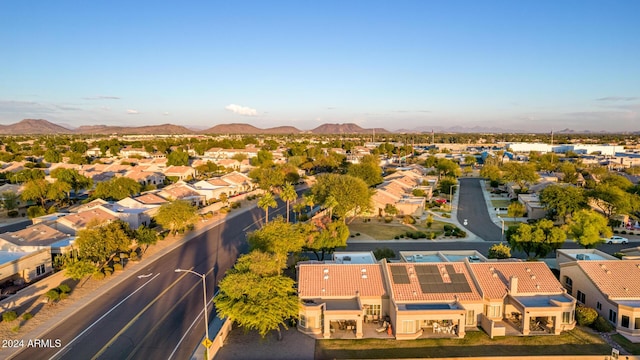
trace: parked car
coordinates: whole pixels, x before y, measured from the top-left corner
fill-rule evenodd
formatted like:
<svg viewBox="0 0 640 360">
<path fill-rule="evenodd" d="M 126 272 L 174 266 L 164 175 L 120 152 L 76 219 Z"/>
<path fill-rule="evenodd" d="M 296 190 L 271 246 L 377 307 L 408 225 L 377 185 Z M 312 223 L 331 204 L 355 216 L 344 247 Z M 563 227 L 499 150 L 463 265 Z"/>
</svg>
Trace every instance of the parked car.
<svg viewBox="0 0 640 360">
<path fill-rule="evenodd" d="M 607 244 L 626 244 L 628 243 L 628 239 L 620 236 L 612 236 L 612 237 L 605 239 L 604 239 Z"/>
</svg>

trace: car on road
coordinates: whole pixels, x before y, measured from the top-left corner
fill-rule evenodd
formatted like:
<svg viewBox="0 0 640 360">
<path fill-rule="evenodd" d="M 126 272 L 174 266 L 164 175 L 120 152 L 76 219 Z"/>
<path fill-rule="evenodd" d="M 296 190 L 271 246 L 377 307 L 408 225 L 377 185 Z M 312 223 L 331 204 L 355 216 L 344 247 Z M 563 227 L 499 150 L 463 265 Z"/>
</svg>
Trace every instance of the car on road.
<svg viewBox="0 0 640 360">
<path fill-rule="evenodd" d="M 626 244 L 628 243 L 628 239 L 620 236 L 613 236 L 611 237 L 603 240 L 608 244 Z"/>
</svg>

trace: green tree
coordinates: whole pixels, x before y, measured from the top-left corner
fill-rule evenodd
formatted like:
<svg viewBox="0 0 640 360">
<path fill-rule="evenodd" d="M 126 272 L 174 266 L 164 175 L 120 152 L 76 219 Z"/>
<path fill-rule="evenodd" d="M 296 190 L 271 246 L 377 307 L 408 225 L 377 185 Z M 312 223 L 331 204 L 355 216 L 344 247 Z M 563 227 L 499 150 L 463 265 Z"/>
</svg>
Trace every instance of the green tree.
<svg viewBox="0 0 640 360">
<path fill-rule="evenodd" d="M 337 217 L 345 221 L 348 214 L 353 214 L 353 219 L 361 212 L 371 209 L 371 202 L 372 192 L 363 180 L 349 175 L 329 174 L 322 174 L 317 177 L 316 181 L 311 190 L 316 200 L 320 203 L 324 203 L 328 196 L 333 196 L 339 204 L 334 208 L 333 212 Z"/>
<path fill-rule="evenodd" d="M 25 201 L 35 201 L 39 203 L 42 208 L 46 208 L 46 202 L 49 189 L 50 183 L 43 179 L 37 180 L 32 180 L 25 183 L 23 190 L 21 194 L 21 198 Z"/>
<path fill-rule="evenodd" d="M 297 252 L 301 250 L 305 240 L 305 232 L 301 227 L 302 225 L 287 223 L 282 217 L 278 217 L 271 222 L 265 225 L 261 228 L 252 232 L 247 235 L 248 242 L 251 250 L 258 250 L 269 253 L 274 255 L 276 260 L 281 268 L 285 268 L 287 256 L 291 252 Z"/>
<path fill-rule="evenodd" d="M 197 216 L 197 209 L 187 201 L 177 200 L 172 202 L 164 204 L 159 208 L 155 218 L 156 222 L 165 229 L 167 229 L 174 234 L 180 231 L 186 230 L 192 226 L 196 220 Z"/>
<path fill-rule="evenodd" d="M 282 275 L 275 271 L 269 271 L 269 266 L 263 267 L 255 264 L 270 263 L 261 255 L 256 256 L 253 252 L 239 258 L 236 264 L 219 284 L 219 292 L 214 299 L 215 306 L 220 317 L 225 317 L 248 330 L 255 329 L 263 338 L 269 331 L 276 330 L 280 339 L 281 337 L 280 327 L 287 328 L 287 319 L 298 317 L 299 307 L 299 302 L 294 285 L 293 279 Z"/>
<path fill-rule="evenodd" d="M 189 157 L 188 153 L 181 150 L 176 150 L 178 151 L 173 151 L 167 155 L 167 166 L 188 166 L 189 164 Z"/>
<path fill-rule="evenodd" d="M 140 184 L 134 180 L 126 177 L 116 177 L 104 182 L 98 183 L 92 195 L 92 199 L 100 198 L 104 200 L 118 201 L 128 197 L 139 193 L 141 188 Z"/>
<path fill-rule="evenodd" d="M 257 205 L 265 211 L 265 223 L 266 225 L 269 221 L 269 215 L 268 217 L 269 208 L 275 208 L 277 207 L 277 203 L 271 192 L 265 192 L 262 197 L 258 200 Z"/>
<path fill-rule="evenodd" d="M 280 194 L 280 198 L 284 201 L 286 202 L 286 219 L 288 223 L 290 220 L 290 204 L 291 202 L 296 200 L 298 196 L 298 195 L 294 187 L 291 183 L 286 183 L 282 190 Z"/>
<path fill-rule="evenodd" d="M 18 203 L 19 196 L 14 192 L 9 190 L 10 191 L 5 191 L 0 195 L 2 198 L 2 206 L 7 210 L 12 210 L 17 208 L 18 207 L 17 203 Z"/>
<path fill-rule="evenodd" d="M 306 250 L 314 252 L 317 259 L 321 261 L 324 260 L 326 254 L 331 254 L 337 248 L 342 247 L 346 247 L 349 236 L 349 230 L 347 225 L 341 221 L 333 221 L 318 227 L 312 223 L 307 224 L 305 228 L 306 235 L 305 238 L 306 239 L 304 247 Z"/>
<path fill-rule="evenodd" d="M 49 149 L 45 152 L 44 156 L 44 160 L 50 163 L 58 163 L 62 161 L 62 157 L 58 151 L 54 149 Z"/>
<path fill-rule="evenodd" d="M 142 226 L 134 231 L 134 238 L 137 244 L 143 247 L 142 252 L 144 254 L 150 245 L 156 244 L 158 239 L 157 233 L 156 231 L 145 226 Z"/>
<path fill-rule="evenodd" d="M 438 190 L 440 194 L 444 194 L 451 195 L 451 197 L 456 193 L 456 185 L 458 184 L 456 179 L 451 177 L 444 177 L 438 181 Z M 448 200 L 452 202 L 452 197 Z"/>
<path fill-rule="evenodd" d="M 128 250 L 131 244 L 130 231 L 128 224 L 120 220 L 104 223 L 92 222 L 88 227 L 78 231 L 75 244 L 78 248 L 78 256 L 82 259 L 91 261 L 99 267 L 104 266 L 116 253 Z"/>
<path fill-rule="evenodd" d="M 509 232 L 507 237 L 512 248 L 518 250 L 525 252 L 529 258 L 534 257 L 545 257 L 549 252 L 554 251 L 561 247 L 566 239 L 566 233 L 561 229 L 554 226 L 552 221 L 544 219 L 531 225 L 527 224 L 519 224 L 514 230 Z"/>
<path fill-rule="evenodd" d="M 385 204 L 385 206 L 384 210 L 385 214 L 393 216 L 397 215 L 399 211 L 398 210 L 396 206 L 392 204 Z"/>
<path fill-rule="evenodd" d="M 260 167 L 250 171 L 249 176 L 256 182 L 257 182 L 260 188 L 266 191 L 272 191 L 276 188 L 282 186 L 285 182 L 285 176 L 282 171 L 272 167 Z"/>
<path fill-rule="evenodd" d="M 583 189 L 572 186 L 551 185 L 543 189 L 540 195 L 540 201 L 544 206 L 548 213 L 552 218 L 556 218 L 566 222 L 568 216 L 570 216 L 575 212 L 587 206 Z"/>
<path fill-rule="evenodd" d="M 516 183 L 521 191 L 525 191 L 527 183 L 532 183 L 538 180 L 539 177 L 535 169 L 532 164 L 511 162 L 505 163 L 502 168 L 503 174 L 503 179 L 507 181 L 511 181 Z"/>
<path fill-rule="evenodd" d="M 626 212 L 632 209 L 632 204 L 631 195 L 617 186 L 606 183 L 602 183 L 597 185 L 594 189 L 588 192 L 587 195 L 593 205 L 600 209 L 609 220 L 613 215 Z"/>
<path fill-rule="evenodd" d="M 31 219 L 46 215 L 46 211 L 43 207 L 39 206 L 32 206 L 27 209 L 27 216 Z"/>
<path fill-rule="evenodd" d="M 488 254 L 488 258 L 491 259 L 507 259 L 511 258 L 511 249 L 508 245 L 500 243 L 498 244 L 493 244 L 490 248 Z"/>
<path fill-rule="evenodd" d="M 79 191 L 85 189 L 91 188 L 93 184 L 92 179 L 80 174 L 77 170 L 73 169 L 62 168 L 58 168 L 51 171 L 51 177 L 63 182 L 69 184 L 75 195 L 78 196 Z"/>
<path fill-rule="evenodd" d="M 602 238 L 606 238 L 611 236 L 612 232 L 608 225 L 607 219 L 598 213 L 592 210 L 578 210 L 573 216 L 568 226 L 567 234 L 576 242 L 585 248 L 593 248 L 598 244 L 602 242 Z"/>
<path fill-rule="evenodd" d="M 96 272 L 98 269 L 94 263 L 88 260 L 80 260 L 72 262 L 65 267 L 65 275 L 75 280 L 80 280 L 86 276 L 90 275 Z"/>
<path fill-rule="evenodd" d="M 229 200 L 228 194 L 224 192 L 222 192 L 219 196 L 219 201 L 220 201 L 226 206 L 228 204 Z"/>
<path fill-rule="evenodd" d="M 459 165 L 455 162 L 449 159 L 443 158 L 438 160 L 436 167 L 438 171 L 440 178 L 445 177 L 449 177 L 456 178 L 461 175 L 461 170 Z"/>
<path fill-rule="evenodd" d="M 517 201 L 512 201 L 507 208 L 507 216 L 508 216 L 512 217 L 515 221 L 515 218 L 524 216 L 526 212 L 525 206 L 521 203 Z"/>
<path fill-rule="evenodd" d="M 47 199 L 55 201 L 56 203 L 60 203 L 64 199 L 68 198 L 69 191 L 71 190 L 71 186 L 68 183 L 57 180 L 53 183 L 49 184 L 47 191 Z"/>
<path fill-rule="evenodd" d="M 264 150 L 259 150 L 256 157 L 254 157 L 250 160 L 251 164 L 251 165 L 259 167 L 269 167 L 274 164 L 273 163 L 273 155 L 270 151 Z"/>
<path fill-rule="evenodd" d="M 347 174 L 361 179 L 365 181 L 368 186 L 374 186 L 383 182 L 382 173 L 382 169 L 378 164 L 370 162 L 365 162 L 367 163 L 352 164 L 348 166 Z"/>
<path fill-rule="evenodd" d="M 333 209 L 339 204 L 338 202 L 333 196 L 329 195 L 330 196 L 327 196 L 323 204 L 324 208 L 328 210 L 329 212 L 329 219 L 333 219 Z"/>
<path fill-rule="evenodd" d="M 376 259 L 377 260 L 386 259 L 390 259 L 395 258 L 396 254 L 395 253 L 392 249 L 385 247 L 383 248 L 376 248 L 374 251 L 374 255 Z"/>
</svg>

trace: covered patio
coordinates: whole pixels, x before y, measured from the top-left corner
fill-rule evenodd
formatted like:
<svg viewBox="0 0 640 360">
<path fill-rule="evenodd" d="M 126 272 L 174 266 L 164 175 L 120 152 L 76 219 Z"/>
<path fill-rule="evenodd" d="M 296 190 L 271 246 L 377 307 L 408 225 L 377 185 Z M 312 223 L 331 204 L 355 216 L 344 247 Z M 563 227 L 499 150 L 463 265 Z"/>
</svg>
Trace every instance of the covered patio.
<svg viewBox="0 0 640 360">
<path fill-rule="evenodd" d="M 573 313 L 575 309 L 575 300 L 564 294 L 558 295 L 515 296 L 508 296 L 505 312 L 504 322 L 509 323 L 523 335 L 527 335 L 560 334 L 561 331 L 573 328 L 575 324 L 573 317 Z"/>
</svg>

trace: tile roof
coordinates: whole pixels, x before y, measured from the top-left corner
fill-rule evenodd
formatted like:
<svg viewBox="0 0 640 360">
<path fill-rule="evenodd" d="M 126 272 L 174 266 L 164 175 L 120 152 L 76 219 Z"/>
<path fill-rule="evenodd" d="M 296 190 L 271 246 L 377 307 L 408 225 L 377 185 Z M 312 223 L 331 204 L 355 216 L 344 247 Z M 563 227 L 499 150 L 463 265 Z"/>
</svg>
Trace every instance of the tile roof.
<svg viewBox="0 0 640 360">
<path fill-rule="evenodd" d="M 69 236 L 45 224 L 37 224 L 15 232 L 7 232 L 0 235 L 0 237 L 14 244 L 21 246 L 46 246 Z"/>
<path fill-rule="evenodd" d="M 502 299 L 507 293 L 510 277 L 514 276 L 518 278 L 517 295 L 535 295 L 556 294 L 564 292 L 562 286 L 545 263 L 541 262 L 489 262 L 485 263 L 473 263 L 469 264 L 472 273 L 485 297 L 491 299 Z"/>
<path fill-rule="evenodd" d="M 112 221 L 118 219 L 117 217 L 112 215 L 105 209 L 99 207 L 94 209 L 85 211 L 75 214 L 70 214 L 60 218 L 56 221 L 71 224 L 73 228 L 78 229 L 85 228 L 92 220 L 96 219 L 99 221 Z"/>
<path fill-rule="evenodd" d="M 143 204 L 162 204 L 167 202 L 168 201 L 159 196 L 151 193 L 147 193 L 134 198 L 134 200 L 135 200 Z"/>
<path fill-rule="evenodd" d="M 447 263 L 422 263 L 418 264 L 410 263 L 387 263 L 389 278 L 389 282 L 391 286 L 391 293 L 396 302 L 454 301 L 477 301 L 482 299 L 472 280 L 463 262 L 449 262 Z M 456 274 L 463 274 L 465 280 L 468 285 L 469 291 L 448 292 L 444 291 L 424 292 L 423 291 L 418 278 L 416 268 L 422 266 L 437 266 L 439 271 L 442 275 L 442 282 L 446 284 L 451 275 L 445 266 L 452 266 Z M 408 283 L 395 282 L 392 270 L 395 267 L 405 268 L 408 278 Z"/>
<path fill-rule="evenodd" d="M 360 296 L 383 296 L 386 292 L 382 278 L 382 268 L 380 264 L 307 264 L 303 263 L 298 265 L 298 289 L 300 298 L 321 297 L 325 298 L 332 297 L 354 297 L 357 290 Z"/>
<path fill-rule="evenodd" d="M 612 298 L 633 298 L 637 299 L 640 298 L 640 260 L 635 260 L 577 261 L 577 264 L 591 280 L 600 291 Z"/>
</svg>

